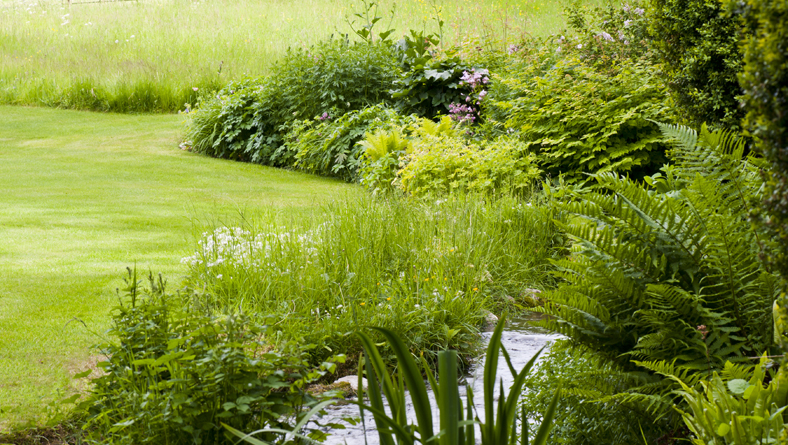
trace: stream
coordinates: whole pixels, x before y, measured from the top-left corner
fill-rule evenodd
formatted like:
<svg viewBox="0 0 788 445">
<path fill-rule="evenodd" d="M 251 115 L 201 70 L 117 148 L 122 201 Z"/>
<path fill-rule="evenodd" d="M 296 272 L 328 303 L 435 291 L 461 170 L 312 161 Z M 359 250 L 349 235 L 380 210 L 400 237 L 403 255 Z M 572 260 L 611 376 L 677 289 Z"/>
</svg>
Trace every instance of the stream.
<svg viewBox="0 0 788 445">
<path fill-rule="evenodd" d="M 518 371 L 544 346 L 561 337 L 557 335 L 547 333 L 531 325 L 528 318 L 510 318 L 506 328 L 502 335 L 502 342 L 510 356 L 513 365 Z M 326 408 L 328 414 L 320 419 L 320 423 L 333 422 L 343 424 L 346 429 L 334 429 L 324 443 L 330 445 L 375 445 L 379 444 L 376 427 L 372 415 L 365 411 L 366 435 L 366 441 L 361 421 L 354 426 L 340 419 L 348 417 L 359 418 L 359 409 L 357 405 L 348 404 L 346 405 L 336 405 Z M 483 415 L 483 379 L 484 358 L 480 357 L 472 366 L 465 380 L 472 387 L 477 414 Z M 513 381 L 512 375 L 502 354 L 499 355 L 497 379 L 502 380 L 507 392 Z M 428 384 L 428 391 L 433 411 L 436 433 L 439 429 L 438 424 L 439 420 L 436 403 L 432 392 Z M 412 405 L 408 402 L 407 415 L 415 423 L 415 414 Z M 460 397 L 465 401 L 466 386 L 463 383 L 460 387 Z M 485 343 L 490 337 L 492 332 L 485 332 L 481 334 Z M 477 428 L 477 439 L 480 437 Z"/>
</svg>

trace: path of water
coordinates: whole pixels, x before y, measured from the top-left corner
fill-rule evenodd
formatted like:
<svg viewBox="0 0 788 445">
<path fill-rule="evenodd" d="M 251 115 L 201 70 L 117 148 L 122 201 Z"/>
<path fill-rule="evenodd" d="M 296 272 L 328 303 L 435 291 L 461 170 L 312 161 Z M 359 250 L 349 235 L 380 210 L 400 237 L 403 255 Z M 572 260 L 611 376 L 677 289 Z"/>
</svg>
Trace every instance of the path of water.
<svg viewBox="0 0 788 445">
<path fill-rule="evenodd" d="M 530 325 L 527 319 L 513 319 L 508 325 L 502 336 L 502 342 L 509 354 L 513 365 L 518 371 L 544 346 L 561 337 L 542 332 Z M 351 425 L 339 419 L 350 417 L 359 418 L 359 409 L 357 405 L 349 404 L 341 406 L 333 406 L 328 408 L 328 415 L 321 419 L 321 423 L 328 421 L 344 424 L 347 429 L 331 431 L 331 435 L 324 444 L 333 445 L 375 445 L 379 443 L 374 421 L 370 413 L 365 413 L 366 433 L 366 442 L 361 422 Z M 483 357 L 472 366 L 470 373 L 466 378 L 473 391 L 475 404 L 478 413 L 483 413 L 483 398 L 482 377 L 484 366 Z M 503 380 L 504 388 L 508 389 L 513 381 L 512 375 L 502 355 L 499 357 L 497 379 Z M 428 388 L 435 421 L 439 419 L 433 392 Z M 407 411 L 408 417 L 415 422 L 415 413 L 409 402 Z M 465 401 L 465 388 L 463 384 L 460 388 L 460 397 Z M 485 343 L 489 338 L 491 333 L 482 333 Z"/>
</svg>

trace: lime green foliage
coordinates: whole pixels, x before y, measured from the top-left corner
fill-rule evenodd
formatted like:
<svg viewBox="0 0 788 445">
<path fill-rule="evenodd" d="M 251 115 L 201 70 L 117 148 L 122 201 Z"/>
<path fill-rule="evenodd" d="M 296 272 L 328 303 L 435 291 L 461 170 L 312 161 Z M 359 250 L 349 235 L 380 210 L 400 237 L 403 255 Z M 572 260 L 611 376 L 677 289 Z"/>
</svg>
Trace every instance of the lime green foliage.
<svg viewBox="0 0 788 445">
<path fill-rule="evenodd" d="M 117 342 L 104 345 L 101 350 L 108 360 L 98 363 L 103 373 L 95 379 L 90 395 L 78 408 L 87 412 L 87 427 L 91 442 L 103 443 L 108 439 L 120 444 L 231 444 L 232 440 L 225 437 L 220 423 L 245 430 L 264 427 L 287 428 L 290 420 L 297 421 L 304 409 L 318 402 L 304 391 L 305 387 L 336 368 L 335 362 L 344 362 L 344 357 L 334 357 L 317 368 L 311 368 L 307 363 L 309 345 L 288 344 L 284 350 L 272 351 L 262 340 L 273 333 L 270 328 L 255 326 L 243 315 L 215 317 L 181 307 L 179 299 L 165 293 L 163 280 L 149 277 L 149 289 L 144 288 L 136 273 L 129 270 L 126 293 L 115 310 L 109 335 Z"/>
<path fill-rule="evenodd" d="M 405 126 L 415 121 L 415 116 L 403 116 L 383 105 L 376 105 L 357 111 L 353 111 L 335 118 L 330 116 L 321 117 L 317 119 L 295 123 L 285 138 L 286 142 L 282 150 L 287 152 L 287 156 L 293 160 L 293 167 L 311 173 L 337 177 L 349 181 L 356 181 L 359 177 L 359 169 L 365 148 L 360 142 L 365 134 Z"/>
<path fill-rule="evenodd" d="M 783 277 L 788 277 L 788 221 L 785 216 L 788 211 L 788 166 L 785 159 L 788 148 L 788 50 L 785 43 L 788 39 L 788 4 L 782 1 L 760 0 L 750 0 L 729 5 L 730 9 L 743 8 L 743 16 L 749 32 L 742 44 L 744 55 L 744 66 L 739 78 L 744 93 L 743 98 L 747 113 L 745 127 L 756 139 L 755 146 L 772 165 L 766 172 L 766 192 L 763 208 L 766 225 L 779 242 L 781 248 L 763 253 L 766 257 L 780 272 Z"/>
<path fill-rule="evenodd" d="M 759 365 L 748 371 L 729 362 L 722 371 L 722 377 L 715 372 L 710 381 L 701 381 L 702 391 L 688 385 L 678 378 L 673 377 L 681 386 L 682 390 L 678 392 L 688 406 L 687 411 L 681 411 L 686 425 L 695 437 L 690 441 L 695 445 L 755 445 L 781 443 L 788 441 L 788 423 L 785 423 L 783 411 L 788 407 L 788 371 L 782 368 L 775 375 L 769 376 L 765 368 L 769 361 L 764 358 Z"/>
<path fill-rule="evenodd" d="M 554 317 L 541 323 L 567 336 L 625 372 L 634 372 L 641 382 L 628 391 L 661 394 L 671 381 L 637 373 L 643 366 L 658 374 L 672 373 L 691 383 L 709 375 L 735 357 L 759 355 L 773 346 L 771 306 L 778 293 L 778 278 L 764 270 L 758 261 L 759 243 L 769 242 L 748 223 L 750 201 L 757 199 L 762 185 L 758 172 L 759 160 L 744 156 L 744 142 L 730 133 L 702 131 L 700 135 L 683 127 L 662 126 L 664 133 L 678 142 L 672 155 L 676 165 L 665 169 L 665 176 L 648 177 L 649 187 L 609 173 L 596 175 L 597 187 L 592 191 L 569 192 L 558 208 L 566 222 L 559 224 L 575 242 L 572 259 L 557 260 L 558 274 L 565 282 L 547 296 L 551 304 L 537 309 Z M 643 403 L 657 411 L 670 404 L 656 397 L 619 394 L 621 400 Z"/>
<path fill-rule="evenodd" d="M 236 83 L 231 83 L 214 97 L 207 98 L 192 112 L 186 137 L 195 151 L 212 156 L 277 166 L 290 166 L 294 160 L 282 149 L 283 137 L 297 119 L 335 118 L 347 112 L 386 102 L 397 70 L 392 50 L 387 46 L 351 43 L 344 39 L 324 41 L 312 48 L 290 50 L 275 65 L 276 74 L 265 78 L 249 79 Z"/>
<path fill-rule="evenodd" d="M 681 117 L 690 125 L 699 126 L 703 123 L 730 128 L 740 128 L 740 122 L 744 114 L 737 98 L 742 92 L 736 77 L 742 68 L 742 55 L 738 45 L 741 34 L 736 18 L 724 15 L 723 2 L 702 0 L 650 0 L 650 7 L 647 12 L 652 45 L 665 81 L 671 88 L 675 102 L 682 111 Z"/>
<path fill-rule="evenodd" d="M 526 144 L 514 138 L 502 136 L 492 141 L 479 143 L 469 142 L 459 137 L 425 135 L 414 139 L 408 152 L 402 159 L 404 166 L 397 174 L 400 187 L 407 193 L 414 196 L 459 192 L 482 193 L 511 193 L 519 195 L 527 194 L 539 178 L 542 171 L 537 167 L 537 157 L 528 151 Z"/>
<path fill-rule="evenodd" d="M 504 70 L 493 72 L 489 98 L 481 104 L 488 124 L 511 133 L 525 143 L 524 147 L 538 156 L 541 167 L 552 176 L 563 175 L 573 180 L 585 180 L 588 173 L 607 172 L 632 172 L 636 177 L 657 170 L 664 160 L 664 138 L 652 120 L 665 119 L 668 115 L 665 90 L 654 77 L 652 66 L 623 61 L 612 69 L 597 68 L 576 57 L 559 57 L 551 45 L 533 48 L 511 58 Z"/>
<path fill-rule="evenodd" d="M 0 248 L 0 432 L 30 422 L 42 425 L 50 414 L 45 407 L 55 398 L 63 398 L 85 385 L 84 380 L 72 380 L 71 376 L 93 365 L 95 356 L 90 346 L 98 341 L 93 333 L 106 331 L 116 288 L 122 284 L 120 272 L 135 262 L 140 270 L 159 270 L 174 284 L 187 270 L 178 260 L 190 250 L 193 219 L 210 220 L 266 209 L 297 214 L 351 187 L 338 182 L 290 172 L 205 158 L 177 149 L 182 118 L 178 116 L 136 116 L 66 111 L 38 108 L 0 107 L 0 174 L 3 192 L 0 198 L 0 235 L 5 241 Z M 87 323 L 88 329 L 77 321 L 70 321 L 75 317 Z"/>
<path fill-rule="evenodd" d="M 187 0 L 150 0 L 131 2 L 44 1 L 32 3 L 2 0 L 0 4 L 0 37 L 4 45 L 0 59 L 0 103 L 51 105 L 97 109 L 161 111 L 171 112 L 183 108 L 184 103 L 194 104 L 197 94 L 248 76 L 256 77 L 275 72 L 271 65 L 293 47 L 306 47 L 338 33 L 350 32 L 344 20 L 359 8 L 341 0 L 293 0 L 284 8 L 280 2 L 223 0 L 197 3 Z M 441 16 L 446 22 L 444 39 L 451 43 L 491 37 L 499 49 L 515 41 L 524 33 L 544 35 L 557 31 L 564 23 L 559 11 L 569 0 L 554 0 L 549 2 L 494 0 L 481 3 L 470 0 L 452 0 L 444 3 Z M 397 1 L 391 28 L 399 29 L 421 29 L 433 10 L 430 2 Z M 395 1 L 385 0 L 380 3 L 381 12 L 390 10 Z"/>
<path fill-rule="evenodd" d="M 450 350 L 438 352 L 438 376 L 434 375 L 423 359 L 421 369 L 400 337 L 390 330 L 379 328 L 373 328 L 382 335 L 397 358 L 398 377 L 392 376 L 388 371 L 375 342 L 363 332 L 358 333 L 364 346 L 364 360 L 366 375 L 369 382 L 369 406 L 359 402 L 362 414 L 365 410 L 373 413 L 377 427 L 380 443 L 384 445 L 422 443 L 433 441 L 439 445 L 472 445 L 477 443 L 475 439 L 475 424 L 479 424 L 482 444 L 514 444 L 518 434 L 517 423 L 517 402 L 524 389 L 523 383 L 540 353 L 535 354 L 519 372 L 515 370 L 507 352 L 501 343 L 501 337 L 504 325 L 503 319 L 498 324 L 489 342 L 485 358 L 484 379 L 484 422 L 473 416 L 473 396 L 469 386 L 465 405 L 460 397 L 457 379 L 457 352 Z M 544 413 L 542 424 L 530 443 L 526 418 L 520 418 L 523 425 L 519 444 L 545 445 L 560 394 L 560 388 L 553 396 L 549 406 Z M 515 380 L 507 395 L 501 386 L 497 399 L 495 399 L 497 364 L 502 351 Z M 434 432 L 432 407 L 422 375 L 422 370 L 427 373 L 431 387 L 435 394 L 440 420 L 440 431 Z M 412 424 L 406 416 L 405 387 L 411 397 L 418 423 Z M 383 399 L 384 394 L 392 416 L 387 415 Z M 363 392 L 358 399 L 363 401 Z"/>
<path fill-rule="evenodd" d="M 561 339 L 552 343 L 549 350 L 542 357 L 537 368 L 526 378 L 525 385 L 528 389 L 521 398 L 521 406 L 526 416 L 537 424 L 542 423 L 542 414 L 549 406 L 549 395 L 561 389 L 563 394 L 558 403 L 557 411 L 561 414 L 554 419 L 549 443 L 575 445 L 656 443 L 661 438 L 669 442 L 670 433 L 682 424 L 679 416 L 669 411 L 662 418 L 655 418 L 644 405 L 633 403 L 622 403 L 611 396 L 628 390 L 640 381 L 634 376 L 623 375 L 615 365 L 587 348 L 574 344 L 571 340 Z"/>
<path fill-rule="evenodd" d="M 360 182 L 372 190 L 385 190 L 393 188 L 400 156 L 404 155 L 409 145 L 409 140 L 403 137 L 399 131 L 386 131 L 380 130 L 374 133 L 367 133 L 364 140 L 358 143 L 363 150 L 363 157 L 360 168 Z"/>
<path fill-rule="evenodd" d="M 547 278 L 547 261 L 561 246 L 561 238 L 555 233 L 546 208 L 528 205 L 511 198 L 485 202 L 472 196 L 431 202 L 413 202 L 402 199 L 373 198 L 363 190 L 323 209 L 307 219 L 248 218 L 244 227 L 208 227 L 193 256 L 183 259 L 190 267 L 190 287 L 201 290 L 196 302 L 219 311 L 242 311 L 249 314 L 272 315 L 283 321 L 277 325 L 282 339 L 296 339 L 321 346 L 312 352 L 317 361 L 334 352 L 353 356 L 360 346 L 351 333 L 363 325 L 383 326 L 402 336 L 413 351 L 422 351 L 433 361 L 434 353 L 446 347 L 457 348 L 463 360 L 470 358 L 478 339 L 476 335 L 484 310 L 506 301 L 506 294 L 518 300 L 527 287 L 543 287 Z"/>
</svg>

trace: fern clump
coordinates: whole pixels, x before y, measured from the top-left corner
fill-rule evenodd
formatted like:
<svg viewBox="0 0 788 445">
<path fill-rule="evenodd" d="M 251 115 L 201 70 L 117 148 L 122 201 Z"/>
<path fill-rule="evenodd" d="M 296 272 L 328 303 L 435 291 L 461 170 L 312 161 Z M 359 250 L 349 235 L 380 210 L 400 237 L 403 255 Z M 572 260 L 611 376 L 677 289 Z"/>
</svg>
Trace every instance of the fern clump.
<svg viewBox="0 0 788 445">
<path fill-rule="evenodd" d="M 608 394 L 608 399 L 643 406 L 654 412 L 672 405 L 666 397 L 673 381 L 660 376 L 674 374 L 687 383 L 710 377 L 728 361 L 741 362 L 767 351 L 773 344 L 771 308 L 778 294 L 777 277 L 764 269 L 757 257 L 766 240 L 749 222 L 750 203 L 760 198 L 762 183 L 758 171 L 761 161 L 746 153 L 744 142 L 731 133 L 702 129 L 701 133 L 682 127 L 659 125 L 664 136 L 676 142 L 671 153 L 674 165 L 663 167 L 663 173 L 646 178 L 645 184 L 611 173 L 597 173 L 595 188 L 554 194 L 563 219 L 559 223 L 574 242 L 571 257 L 556 261 L 557 273 L 564 283 L 547 296 L 549 303 L 539 310 L 551 316 L 542 325 L 568 336 L 574 344 L 582 346 L 631 379 L 627 387 Z M 599 393 L 595 400 L 606 400 Z"/>
</svg>

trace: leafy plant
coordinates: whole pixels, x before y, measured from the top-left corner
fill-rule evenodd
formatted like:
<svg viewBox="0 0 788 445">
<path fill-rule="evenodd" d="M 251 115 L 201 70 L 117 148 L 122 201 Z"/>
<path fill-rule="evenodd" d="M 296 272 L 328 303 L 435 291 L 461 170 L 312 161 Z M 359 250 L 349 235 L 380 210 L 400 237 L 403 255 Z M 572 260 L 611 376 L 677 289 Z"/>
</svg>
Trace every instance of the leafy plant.
<svg viewBox="0 0 788 445">
<path fill-rule="evenodd" d="M 412 31 L 395 45 L 402 64 L 403 74 L 395 82 L 391 94 L 397 109 L 405 113 L 414 113 L 422 117 L 432 118 L 449 112 L 451 104 L 462 100 L 472 91 L 469 86 L 462 83 L 463 73 L 472 70 L 471 66 L 466 66 L 458 56 L 437 58 L 433 53 L 433 46 L 440 44 L 440 38 L 432 34 L 425 36 L 422 32 Z"/>
<path fill-rule="evenodd" d="M 309 49 L 299 48 L 291 49 L 274 67 L 275 74 L 262 79 L 250 79 L 230 84 L 214 97 L 205 98 L 191 114 L 186 137 L 195 151 L 213 156 L 277 166 L 290 166 L 294 159 L 281 150 L 284 135 L 291 130 L 293 121 L 327 115 L 337 117 L 347 112 L 389 102 L 389 91 L 398 72 L 398 66 L 390 46 L 352 43 L 345 38 L 327 40 Z"/>
<path fill-rule="evenodd" d="M 788 141 L 788 48 L 785 44 L 788 39 L 788 5 L 781 1 L 759 0 L 737 1 L 727 1 L 729 11 L 740 13 L 746 26 L 745 38 L 740 44 L 744 55 L 743 69 L 738 78 L 744 93 L 742 97 L 747 114 L 744 126 L 755 139 L 755 148 L 771 163 L 770 168 L 764 170 L 766 190 L 764 197 L 762 219 L 771 234 L 779 240 L 779 248 L 763 252 L 764 256 L 784 277 L 788 277 L 788 221 L 784 215 L 788 215 L 788 165 L 786 161 L 786 149 Z"/>
<path fill-rule="evenodd" d="M 724 15 L 723 3 L 703 0 L 652 0 L 648 15 L 650 35 L 657 62 L 676 103 L 684 113 L 684 117 L 689 125 L 698 126 L 704 122 L 728 128 L 739 128 L 744 113 L 737 98 L 742 92 L 736 77 L 742 69 L 742 54 L 737 45 L 742 35 L 736 18 Z"/>
<path fill-rule="evenodd" d="M 558 223 L 575 242 L 572 258 L 554 262 L 564 283 L 546 297 L 550 303 L 537 310 L 553 316 L 541 324 L 570 338 L 639 381 L 617 399 L 641 404 L 656 411 L 666 409 L 671 403 L 657 396 L 670 388 L 670 382 L 656 375 L 671 373 L 692 384 L 722 368 L 724 362 L 767 351 L 772 345 L 771 307 L 778 293 L 777 278 L 764 270 L 758 261 L 759 243 L 768 242 L 747 221 L 751 201 L 758 198 L 762 185 L 758 173 L 759 160 L 749 155 L 744 157 L 745 143 L 730 133 L 701 131 L 700 135 L 688 128 L 660 125 L 665 135 L 677 141 L 672 155 L 677 165 L 665 168 L 665 176 L 647 177 L 648 187 L 610 173 L 596 174 L 597 187 L 592 191 L 567 191 L 566 200 L 556 204 L 566 222 Z M 653 373 L 642 374 L 644 367 Z"/>
<path fill-rule="evenodd" d="M 117 337 L 118 343 L 102 347 L 108 360 L 99 364 L 104 373 L 94 380 L 94 387 L 88 399 L 80 405 L 88 413 L 87 428 L 95 441 L 102 442 L 111 437 L 114 443 L 197 444 L 231 443 L 223 432 L 222 423 L 241 429 L 260 427 L 287 428 L 289 421 L 303 415 L 302 407 L 314 406 L 318 402 L 303 390 L 305 385 L 334 370 L 343 357 L 336 356 L 314 368 L 308 365 L 306 351 L 309 346 L 281 345 L 278 351 L 260 341 L 272 333 L 271 329 L 254 326 L 242 315 L 215 317 L 180 309 L 173 297 L 165 294 L 163 281 L 149 277 L 150 289 L 145 291 L 130 269 L 126 300 L 117 309 L 110 334 Z"/>
<path fill-rule="evenodd" d="M 665 139 L 652 121 L 666 118 L 669 114 L 664 89 L 654 77 L 652 67 L 623 61 L 613 70 L 600 70 L 575 57 L 560 58 L 553 53 L 537 52 L 512 59 L 507 68 L 494 75 L 489 97 L 482 104 L 489 125 L 513 135 L 522 141 L 525 149 L 535 154 L 541 167 L 552 176 L 562 175 L 574 181 L 586 180 L 588 174 L 607 172 L 628 172 L 635 178 L 656 171 L 664 161 Z"/>
<path fill-rule="evenodd" d="M 469 387 L 464 407 L 459 392 L 457 378 L 457 351 L 443 351 L 438 354 L 438 376 L 433 375 L 422 357 L 422 369 L 419 369 L 408 348 L 396 334 L 384 328 L 373 328 L 382 334 L 397 357 L 399 373 L 396 378 L 389 373 L 374 341 L 363 332 L 357 333 L 364 346 L 364 361 L 366 374 L 369 384 L 369 405 L 363 404 L 363 392 L 359 393 L 359 404 L 362 414 L 366 410 L 372 413 L 376 423 L 381 444 L 406 444 L 435 442 L 442 445 L 475 445 L 475 424 L 479 424 L 482 444 L 501 444 L 514 443 L 518 434 L 516 420 L 518 398 L 523 390 L 524 380 L 541 352 L 535 354 L 519 372 L 515 370 L 501 339 L 504 323 L 503 318 L 498 324 L 489 342 L 485 358 L 484 379 L 484 422 L 473 416 L 473 397 Z M 507 395 L 504 391 L 501 381 L 497 402 L 495 398 L 496 377 L 499 352 L 503 353 L 514 378 L 514 382 Z M 533 440 L 533 445 L 542 445 L 546 442 L 560 394 L 560 389 L 553 396 L 542 423 Z M 421 370 L 426 372 L 436 397 L 439 413 L 440 431 L 435 434 L 431 404 L 422 375 Z M 406 417 L 405 392 L 406 386 L 412 401 L 418 422 L 412 426 Z M 520 444 L 529 444 L 528 421 L 524 416 L 521 420 Z M 384 394 L 392 415 L 387 414 L 383 400 Z"/>
<path fill-rule="evenodd" d="M 397 173 L 398 181 L 401 187 L 406 193 L 416 196 L 431 194 L 445 194 L 459 191 L 464 192 L 488 194 L 493 193 L 509 193 L 522 195 L 531 190 L 542 171 L 537 167 L 537 157 L 529 152 L 524 143 L 510 137 L 502 136 L 492 141 L 479 143 L 469 143 L 459 137 L 423 135 L 414 139 L 408 152 L 401 160 L 403 166 Z"/>
<path fill-rule="evenodd" d="M 671 376 L 682 388 L 679 393 L 688 407 L 687 411 L 680 410 L 686 425 L 695 436 L 691 441 L 695 445 L 721 445 L 725 444 L 748 445 L 755 445 L 781 443 L 788 441 L 788 423 L 785 423 L 783 413 L 788 406 L 788 381 L 786 371 L 781 368 L 777 376 L 764 386 L 769 377 L 766 371 L 768 360 L 763 358 L 760 364 L 750 369 L 727 362 L 720 376 L 715 372 L 710 381 L 701 381 L 702 391 L 690 386 L 677 377 Z"/>
<path fill-rule="evenodd" d="M 358 180 L 364 146 L 358 144 L 367 133 L 386 130 L 407 125 L 416 119 L 411 116 L 402 116 L 392 109 L 383 105 L 376 105 L 333 118 L 326 114 L 314 120 L 304 122 L 300 125 L 295 125 L 285 138 L 286 142 L 284 148 L 293 159 L 293 166 L 307 172 L 338 177 L 348 181 Z"/>
<path fill-rule="evenodd" d="M 400 135 L 400 131 L 389 131 L 379 130 L 373 133 L 366 133 L 364 140 L 357 144 L 364 150 L 360 171 L 360 182 L 372 190 L 387 190 L 393 188 L 393 182 L 396 177 L 396 171 L 399 164 L 399 158 L 405 153 L 410 141 Z"/>
</svg>

